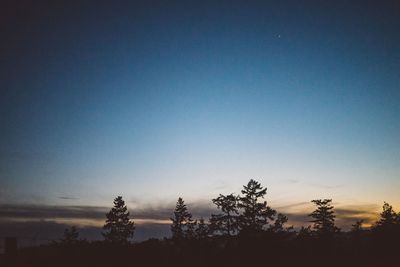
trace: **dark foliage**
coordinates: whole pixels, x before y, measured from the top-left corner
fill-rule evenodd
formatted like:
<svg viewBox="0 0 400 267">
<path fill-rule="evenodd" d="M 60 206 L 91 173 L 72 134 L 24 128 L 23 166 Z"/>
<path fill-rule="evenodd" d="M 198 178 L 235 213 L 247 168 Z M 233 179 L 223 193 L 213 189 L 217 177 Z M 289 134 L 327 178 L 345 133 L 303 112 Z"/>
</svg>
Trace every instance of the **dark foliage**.
<svg viewBox="0 0 400 267">
<path fill-rule="evenodd" d="M 293 230 L 293 227 L 291 226 L 286 228 L 283 226 L 287 223 L 288 219 L 287 216 L 284 215 L 280 213 L 278 213 L 278 214 L 273 225 L 271 225 L 269 229 L 273 231 L 274 232 L 280 233 L 285 232 L 289 232 Z"/>
<path fill-rule="evenodd" d="M 179 197 L 174 211 L 174 217 L 170 218 L 172 222 L 171 226 L 172 238 L 176 241 L 180 241 L 184 239 L 190 239 L 194 237 L 195 233 L 195 223 L 192 218 L 192 215 L 189 213 L 186 205 L 181 197 Z"/>
<path fill-rule="evenodd" d="M 318 207 L 309 216 L 313 218 L 311 221 L 316 234 L 322 236 L 326 237 L 331 236 L 340 230 L 335 225 L 335 221 L 334 208 L 331 204 L 332 200 L 330 199 L 325 199 L 323 200 L 320 199 L 311 201 Z"/>
<path fill-rule="evenodd" d="M 134 222 L 130 220 L 129 215 L 130 215 L 124 202 L 121 196 L 114 199 L 114 206 L 106 216 L 107 218 L 106 223 L 103 227 L 104 230 L 103 235 L 107 242 L 118 243 L 125 243 L 129 242 L 129 239 L 133 237 L 135 228 Z"/>
<path fill-rule="evenodd" d="M 79 242 L 80 242 L 79 237 L 79 232 L 78 232 L 76 227 L 75 226 L 71 226 L 68 230 L 68 228 L 64 230 L 64 235 L 60 242 L 64 244 L 75 244 Z"/>
<path fill-rule="evenodd" d="M 267 188 L 263 188 L 260 183 L 252 179 L 244 186 L 241 192 L 244 195 L 239 198 L 238 206 L 243 212 L 239 216 L 239 223 L 240 229 L 242 234 L 253 234 L 265 230 L 265 226 L 269 224 L 269 220 L 273 220 L 276 213 L 276 211 L 269 207 L 266 201 L 260 202 L 260 199 L 263 199 L 266 194 Z"/>
<path fill-rule="evenodd" d="M 392 206 L 385 202 L 382 208 L 383 210 L 380 215 L 380 220 L 376 223 L 375 228 L 376 229 L 387 229 L 394 228 L 398 226 L 400 222 L 399 221 L 399 217 L 393 209 Z"/>
<path fill-rule="evenodd" d="M 208 237 L 210 233 L 210 226 L 206 224 L 203 218 L 199 218 L 201 219 L 197 222 L 195 232 L 195 237 L 198 239 L 204 239 Z"/>
<path fill-rule="evenodd" d="M 275 211 L 268 207 L 265 202 L 258 202 L 267 192 L 259 183 L 251 180 L 242 192 L 243 196 L 239 200 L 242 213 L 235 212 L 234 195 L 225 196 L 221 195 L 214 201 L 225 216 L 229 213 L 242 218 L 242 226 L 239 230 L 253 231 L 233 235 L 234 232 L 228 232 L 226 222 L 233 222 L 234 220 L 221 219 L 225 233 L 210 231 L 210 226 L 202 218 L 197 221 L 192 218 L 182 198 L 178 199 L 172 220 L 171 230 L 173 234 L 173 238 L 161 240 L 152 239 L 139 243 L 98 241 L 90 242 L 78 239 L 79 235 L 75 227 L 66 230 L 61 241 L 38 247 L 23 248 L 0 259 L 0 266 L 30 267 L 65 266 L 87 267 L 118 266 L 154 267 L 163 266 L 214 266 L 218 267 L 267 266 L 281 267 L 298 266 L 351 266 L 376 267 L 374 266 L 399 267 L 398 246 L 400 238 L 400 229 L 399 216 L 389 204 L 385 203 L 380 218 L 372 228 L 363 228 L 363 221 L 356 221 L 349 232 L 340 232 L 334 223 L 334 209 L 330 199 L 312 201 L 318 208 L 311 214 L 313 226 L 301 227 L 298 232 L 284 226 L 288 218 L 282 214 L 275 216 Z M 107 224 L 121 221 L 123 226 L 117 240 L 127 240 L 127 233 L 133 233 L 133 224 L 129 223 L 127 209 L 119 196 L 114 202 L 115 206 L 107 216 Z M 272 222 L 266 228 L 267 220 Z"/>
<path fill-rule="evenodd" d="M 216 215 L 214 214 L 211 215 L 210 222 L 212 231 L 214 234 L 218 234 L 230 236 L 236 234 L 238 230 L 238 197 L 232 194 L 226 195 L 220 194 L 218 198 L 212 199 L 212 201 L 217 207 L 217 208 L 221 210 L 221 213 Z"/>
</svg>

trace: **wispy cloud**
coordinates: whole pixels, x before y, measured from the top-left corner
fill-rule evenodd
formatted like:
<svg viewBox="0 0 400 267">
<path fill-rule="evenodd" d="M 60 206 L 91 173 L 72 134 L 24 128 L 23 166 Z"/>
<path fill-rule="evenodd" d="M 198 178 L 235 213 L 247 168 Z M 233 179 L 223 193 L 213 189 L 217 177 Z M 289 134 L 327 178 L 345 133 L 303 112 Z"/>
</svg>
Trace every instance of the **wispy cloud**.
<svg viewBox="0 0 400 267">
<path fill-rule="evenodd" d="M 80 199 L 76 197 L 62 196 L 58 196 L 60 197 L 56 197 L 59 199 L 68 200 L 75 200 Z"/>
<path fill-rule="evenodd" d="M 304 207 L 311 204 L 309 203 L 311 202 L 299 202 L 297 203 L 289 204 L 277 207 L 278 210 L 286 210 L 295 208 Z"/>
<path fill-rule="evenodd" d="M 299 183 L 300 181 L 296 179 L 286 179 L 288 180 L 284 180 L 288 183 L 295 184 L 295 183 Z"/>
<path fill-rule="evenodd" d="M 107 209 L 103 207 L 81 206 L 52 206 L 26 205 L 0 205 L 0 220 L 4 218 L 27 218 L 27 219 L 31 218 L 42 219 L 65 218 L 82 218 L 95 219 L 104 217 L 104 215 Z"/>
<path fill-rule="evenodd" d="M 109 211 L 109 207 L 79 206 L 55 206 L 21 205 L 0 205 L 0 236 L 12 235 L 18 237 L 21 241 L 21 245 L 33 245 L 48 242 L 60 238 L 65 228 L 74 225 L 78 227 L 82 237 L 91 240 L 95 240 L 102 239 L 101 233 L 103 225 L 105 221 L 105 214 Z M 135 240 L 139 241 L 147 239 L 152 237 L 159 238 L 165 237 L 170 235 L 169 225 L 174 206 L 162 206 L 145 207 L 141 209 L 130 210 L 133 219 L 136 225 Z M 340 206 L 335 209 L 337 225 L 346 231 L 356 220 L 363 219 L 366 226 L 373 224 L 378 216 L 380 206 L 373 204 L 366 204 L 362 205 L 354 205 Z M 313 210 L 313 206 L 308 202 L 299 202 L 274 208 L 288 216 L 289 220 L 288 224 L 297 227 L 310 224 L 309 210 Z M 209 218 L 211 214 L 216 212 L 215 208 L 204 202 L 193 203 L 188 204 L 188 208 L 195 218 Z"/>
<path fill-rule="evenodd" d="M 81 237 L 91 240 L 97 240 L 102 239 L 101 232 L 106 219 L 105 214 L 109 211 L 109 207 L 77 206 L 50 206 L 28 205 L 0 205 L 0 238 L 6 236 L 16 236 L 19 240 L 19 244 L 23 246 L 40 244 L 61 238 L 64 230 L 72 225 L 78 226 Z M 169 226 L 169 221 L 172 211 L 151 209 L 153 210 L 131 211 L 136 226 L 135 237 L 135 241 L 141 241 L 152 237 L 157 238 L 166 237 L 170 235 Z"/>
<path fill-rule="evenodd" d="M 342 184 L 322 184 L 312 183 L 308 183 L 308 185 L 319 188 L 324 189 L 335 189 L 342 188 L 346 185 Z"/>
<path fill-rule="evenodd" d="M 377 219 L 379 215 L 379 205 L 371 204 L 364 204 L 362 205 L 353 205 L 341 206 L 334 209 L 336 217 L 336 224 L 345 230 L 349 229 L 354 222 L 358 220 L 363 220 L 366 226 L 372 225 Z M 308 202 L 301 202 L 299 203 L 285 206 L 281 207 L 279 211 L 283 212 L 289 219 L 289 223 L 294 225 L 298 227 L 304 225 L 309 225 L 311 219 L 305 209 L 295 212 L 291 212 L 289 208 L 298 207 L 305 207 Z"/>
<path fill-rule="evenodd" d="M 0 205 L 0 221 L 27 221 L 50 220 L 66 222 L 69 221 L 81 222 L 81 225 L 84 222 L 105 220 L 105 214 L 109 211 L 110 207 L 80 206 L 56 206 L 20 205 Z M 174 207 L 147 207 L 140 209 L 130 210 L 131 216 L 138 223 L 156 223 L 165 224 L 169 219 L 172 216 Z M 198 204 L 188 205 L 188 207 L 195 218 L 207 218 L 216 210 L 199 202 Z M 92 225 L 93 223 L 88 224 Z"/>
<path fill-rule="evenodd" d="M 21 222 L 26 221 L 38 221 L 43 220 L 59 222 L 67 224 L 77 224 L 83 226 L 99 226 L 103 224 L 105 219 L 105 214 L 109 211 L 109 207 L 79 206 L 45 206 L 23 205 L 0 205 L 0 221 L 17 221 Z M 337 217 L 337 223 L 342 227 L 349 227 L 355 220 L 362 219 L 368 224 L 373 223 L 377 218 L 379 211 L 379 205 L 371 204 L 366 204 L 362 205 L 353 205 L 341 206 L 334 209 Z M 140 209 L 130 210 L 131 216 L 138 224 L 168 224 L 174 208 L 173 206 L 149 206 Z M 274 207 L 279 212 L 286 214 L 293 225 L 305 225 L 309 224 L 310 219 L 308 215 L 314 207 L 308 202 L 299 202 L 278 207 Z M 216 208 L 206 203 L 199 202 L 197 203 L 188 204 L 189 210 L 195 218 L 209 218 L 211 214 L 216 213 Z"/>
</svg>

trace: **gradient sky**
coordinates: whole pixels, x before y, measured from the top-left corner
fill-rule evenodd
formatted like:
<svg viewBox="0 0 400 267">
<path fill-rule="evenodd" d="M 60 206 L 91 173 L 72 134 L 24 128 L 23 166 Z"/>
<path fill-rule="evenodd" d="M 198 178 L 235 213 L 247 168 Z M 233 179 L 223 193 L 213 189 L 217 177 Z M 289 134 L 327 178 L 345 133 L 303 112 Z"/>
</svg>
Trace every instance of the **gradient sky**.
<svg viewBox="0 0 400 267">
<path fill-rule="evenodd" d="M 189 203 L 206 203 L 219 193 L 237 193 L 251 177 L 268 187 L 267 201 L 274 207 L 307 202 L 316 198 L 333 198 L 336 205 L 354 206 L 372 204 L 381 205 L 384 200 L 400 208 L 400 10 L 397 1 L 281 1 L 272 2 L 210 1 L 186 1 L 86 2 L 82 4 L 22 1 L 1 7 L 0 148 L 0 204 L 21 205 L 110 206 L 115 195 L 123 195 L 131 209 L 173 204 L 180 195 Z"/>
</svg>

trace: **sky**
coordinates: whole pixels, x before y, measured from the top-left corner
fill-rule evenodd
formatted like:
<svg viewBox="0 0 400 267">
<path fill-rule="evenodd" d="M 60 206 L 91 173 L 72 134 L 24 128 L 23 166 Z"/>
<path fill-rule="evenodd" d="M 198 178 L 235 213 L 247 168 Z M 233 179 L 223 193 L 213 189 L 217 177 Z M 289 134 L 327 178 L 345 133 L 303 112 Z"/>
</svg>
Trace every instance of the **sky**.
<svg viewBox="0 0 400 267">
<path fill-rule="evenodd" d="M 180 195 L 195 210 L 210 210 L 211 198 L 219 194 L 240 193 L 241 187 L 253 178 L 268 188 L 266 199 L 272 207 L 297 215 L 313 208 L 310 201 L 317 198 L 332 198 L 337 208 L 377 213 L 385 200 L 400 210 L 400 48 L 400 5 L 394 1 L 114 1 L 84 1 L 78 4 L 67 1 L 9 1 L 1 11 L 0 74 L 0 204 L 3 210 L 0 220 L 36 218 L 44 221 L 49 215 L 56 223 L 58 217 L 48 210 L 63 207 L 68 211 L 73 207 L 110 208 L 114 197 L 122 195 L 131 211 L 144 219 L 169 219 L 156 214 L 165 214 Z M 41 216 L 19 215 L 27 207 L 34 211 L 46 210 Z M 77 217 L 64 215 L 68 219 Z"/>
</svg>

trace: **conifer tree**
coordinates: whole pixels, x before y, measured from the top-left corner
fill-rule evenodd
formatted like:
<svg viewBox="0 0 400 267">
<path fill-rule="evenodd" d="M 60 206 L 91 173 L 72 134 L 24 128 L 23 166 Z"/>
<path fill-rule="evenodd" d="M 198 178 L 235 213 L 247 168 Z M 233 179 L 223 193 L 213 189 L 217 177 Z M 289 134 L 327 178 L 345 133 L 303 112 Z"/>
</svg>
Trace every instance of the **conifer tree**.
<svg viewBox="0 0 400 267">
<path fill-rule="evenodd" d="M 174 217 L 170 218 L 172 222 L 171 229 L 172 234 L 172 238 L 175 240 L 180 240 L 188 238 L 191 238 L 194 234 L 194 223 L 192 219 L 192 215 L 189 213 L 186 205 L 181 197 L 179 197 L 174 211 Z"/>
<path fill-rule="evenodd" d="M 223 212 L 220 214 L 212 215 L 210 220 L 211 224 L 212 231 L 215 233 L 220 233 L 224 235 L 230 236 L 235 234 L 238 230 L 238 225 L 237 221 L 238 215 L 238 209 L 237 207 L 238 197 L 232 194 L 226 195 L 220 194 L 218 198 L 212 199 L 212 202 Z"/>
<path fill-rule="evenodd" d="M 266 201 L 258 202 L 265 197 L 267 188 L 263 188 L 260 183 L 252 179 L 244 186 L 241 192 L 243 196 L 239 198 L 238 206 L 243 212 L 239 216 L 239 223 L 242 233 L 248 233 L 262 231 L 269 222 L 269 220 L 274 220 L 275 213 L 277 212 L 268 206 Z"/>
<path fill-rule="evenodd" d="M 334 208 L 331 204 L 332 200 L 330 199 L 325 199 L 323 200 L 320 199 L 316 200 L 311 200 L 318 208 L 308 215 L 313 218 L 311 221 L 313 223 L 313 227 L 318 235 L 325 236 L 332 234 L 340 230 L 335 225 L 335 221 Z"/>
<path fill-rule="evenodd" d="M 117 243 L 128 243 L 130 238 L 132 238 L 134 235 L 135 226 L 133 221 L 131 221 L 129 217 L 130 215 L 124 202 L 121 196 L 114 199 L 114 207 L 106 215 L 107 218 L 106 223 L 103 227 L 105 231 L 102 233 L 106 241 Z"/>
<path fill-rule="evenodd" d="M 391 205 L 390 205 L 386 202 L 384 202 L 384 204 L 382 208 L 382 212 L 380 214 L 380 218 L 375 227 L 378 228 L 389 228 L 396 224 L 398 224 L 399 220 L 398 216 L 394 210 L 393 209 Z"/>
</svg>

